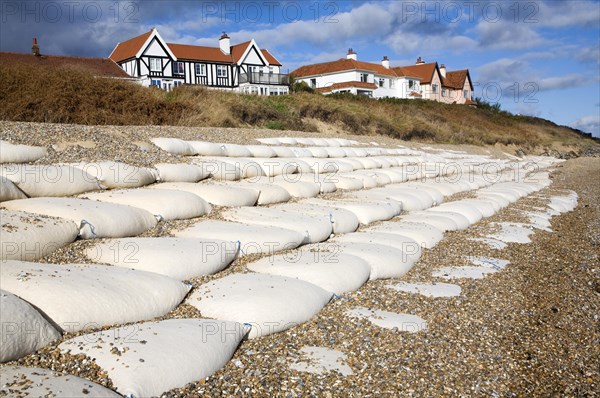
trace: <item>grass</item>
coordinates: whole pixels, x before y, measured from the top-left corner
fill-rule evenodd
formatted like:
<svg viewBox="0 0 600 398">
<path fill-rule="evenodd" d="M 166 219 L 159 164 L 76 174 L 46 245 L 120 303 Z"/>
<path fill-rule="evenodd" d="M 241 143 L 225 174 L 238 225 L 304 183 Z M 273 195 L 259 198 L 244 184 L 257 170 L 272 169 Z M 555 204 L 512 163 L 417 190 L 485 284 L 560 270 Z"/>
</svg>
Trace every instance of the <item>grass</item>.
<svg viewBox="0 0 600 398">
<path fill-rule="evenodd" d="M 196 86 L 182 86 L 169 93 L 153 88 L 145 88 L 127 81 L 93 77 L 85 70 L 69 67 L 60 69 L 44 70 L 32 65 L 12 66 L 0 65 L 0 116 L 2 120 L 100 125 L 164 125 L 234 127 L 255 127 L 284 130 L 317 131 L 316 121 L 356 134 L 366 135 L 383 134 L 402 139 L 441 143 L 487 145 L 497 143 L 524 147 L 549 146 L 555 143 L 581 147 L 594 142 L 576 130 L 555 124 L 544 119 L 513 115 L 488 104 L 481 104 L 479 108 L 438 103 L 430 101 L 389 99 L 377 100 L 349 95 L 325 96 L 308 92 L 301 92 L 286 96 L 261 97 L 207 89 Z"/>
</svg>

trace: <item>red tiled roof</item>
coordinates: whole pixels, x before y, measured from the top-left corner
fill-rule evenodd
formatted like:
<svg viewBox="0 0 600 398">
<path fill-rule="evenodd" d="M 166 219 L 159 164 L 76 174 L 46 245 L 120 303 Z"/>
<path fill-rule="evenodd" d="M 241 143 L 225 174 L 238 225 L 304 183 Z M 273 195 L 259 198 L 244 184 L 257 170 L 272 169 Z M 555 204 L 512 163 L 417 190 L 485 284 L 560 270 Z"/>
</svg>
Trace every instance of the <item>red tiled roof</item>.
<svg viewBox="0 0 600 398">
<path fill-rule="evenodd" d="M 443 80 L 443 85 L 450 88 L 461 90 L 463 89 L 466 79 L 468 75 L 468 69 L 463 70 L 447 72 L 446 76 Z"/>
<path fill-rule="evenodd" d="M 263 55 L 266 58 L 270 65 L 273 65 L 282 66 L 282 64 L 266 49 L 262 49 L 261 51 Z"/>
<path fill-rule="evenodd" d="M 190 60 L 207 61 L 229 63 L 233 63 L 232 55 L 224 54 L 218 47 L 208 47 L 192 45 L 170 43 L 166 43 L 176 57 L 180 59 Z"/>
<path fill-rule="evenodd" d="M 354 87 L 356 88 L 373 89 L 373 90 L 378 88 L 377 84 L 357 81 L 349 81 L 347 82 L 335 83 L 326 87 L 317 88 L 316 90 L 320 92 L 329 92 L 337 89 L 350 88 Z"/>
<path fill-rule="evenodd" d="M 235 62 L 238 62 L 246 50 L 251 41 L 247 41 L 233 46 L 232 45 L 230 51 L 232 55 Z"/>
<path fill-rule="evenodd" d="M 345 59 L 343 58 L 336 61 L 322 63 L 303 66 L 292 72 L 291 75 L 295 77 L 303 77 L 319 75 L 332 73 L 351 70 L 362 70 L 374 72 L 376 74 L 390 76 L 398 76 L 394 70 L 385 68 L 380 64 L 358 61 L 351 59 Z"/>
<path fill-rule="evenodd" d="M 83 69 L 97 76 L 123 78 L 132 78 L 127 73 L 112 60 L 107 58 L 93 58 L 55 55 L 48 55 L 36 56 L 26 53 L 18 53 L 0 52 L 0 65 L 9 66 L 20 64 L 36 65 L 45 68 L 57 69 L 63 67 L 75 67 Z"/>
<path fill-rule="evenodd" d="M 418 93 L 414 91 L 412 91 L 409 95 L 409 96 L 418 98 L 422 98 L 422 94 Z"/>
<path fill-rule="evenodd" d="M 470 99 L 467 99 L 465 102 L 466 105 L 475 105 L 478 104 L 474 101 Z"/>
<path fill-rule="evenodd" d="M 116 62 L 119 62 L 134 57 L 151 34 L 152 30 L 150 31 L 121 43 L 117 44 L 117 45 L 113 51 L 109 56 L 109 58 Z"/>
<path fill-rule="evenodd" d="M 434 73 L 437 68 L 437 63 L 432 63 L 422 64 L 406 66 L 391 68 L 400 76 L 404 76 L 417 77 L 421 79 L 421 84 L 431 84 Z"/>
</svg>

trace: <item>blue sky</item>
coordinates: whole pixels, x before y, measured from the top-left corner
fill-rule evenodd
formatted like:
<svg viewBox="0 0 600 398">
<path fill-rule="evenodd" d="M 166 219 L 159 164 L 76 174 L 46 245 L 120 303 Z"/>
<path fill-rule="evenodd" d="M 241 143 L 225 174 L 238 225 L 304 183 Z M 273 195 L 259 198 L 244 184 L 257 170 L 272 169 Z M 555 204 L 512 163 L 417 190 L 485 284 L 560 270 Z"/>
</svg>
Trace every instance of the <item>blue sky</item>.
<svg viewBox="0 0 600 398">
<path fill-rule="evenodd" d="M 117 43 L 156 27 L 168 42 L 216 46 L 221 32 L 227 31 L 233 44 L 255 38 L 260 47 L 267 48 L 283 63 L 286 72 L 304 64 L 329 61 L 344 57 L 350 46 L 356 51 L 360 60 L 378 62 L 387 54 L 393 66 L 412 64 L 418 56 L 445 64 L 449 70 L 469 68 L 476 87 L 476 96 L 501 104 L 503 109 L 541 117 L 590 132 L 600 137 L 600 1 L 481 1 L 281 1 L 273 0 L 241 1 L 22 1 L 0 0 L 0 50 L 5 51 L 29 52 L 32 36 L 37 36 L 43 53 L 106 57 Z"/>
</svg>

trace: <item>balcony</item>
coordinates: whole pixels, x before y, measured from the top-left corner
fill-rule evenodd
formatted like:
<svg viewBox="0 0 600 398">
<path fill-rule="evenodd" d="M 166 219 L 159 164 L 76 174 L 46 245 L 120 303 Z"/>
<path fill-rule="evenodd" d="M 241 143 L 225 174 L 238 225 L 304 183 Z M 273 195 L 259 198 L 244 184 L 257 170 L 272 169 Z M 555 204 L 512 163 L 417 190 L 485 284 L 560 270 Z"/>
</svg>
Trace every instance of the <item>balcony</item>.
<svg viewBox="0 0 600 398">
<path fill-rule="evenodd" d="M 280 74 L 257 72 L 253 72 L 249 73 L 244 73 L 240 74 L 239 84 L 249 83 L 256 84 L 281 85 L 285 85 L 289 84 L 289 78 L 287 74 Z"/>
</svg>

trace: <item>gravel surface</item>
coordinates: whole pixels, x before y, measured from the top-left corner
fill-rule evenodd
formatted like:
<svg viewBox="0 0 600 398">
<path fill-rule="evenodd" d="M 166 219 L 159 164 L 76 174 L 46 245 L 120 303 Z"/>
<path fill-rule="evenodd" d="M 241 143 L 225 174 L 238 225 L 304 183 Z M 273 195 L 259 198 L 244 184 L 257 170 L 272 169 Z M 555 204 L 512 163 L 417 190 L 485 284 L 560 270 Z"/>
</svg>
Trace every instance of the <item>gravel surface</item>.
<svg viewBox="0 0 600 398">
<path fill-rule="evenodd" d="M 467 230 L 446 233 L 443 241 L 431 250 L 423 250 L 423 257 L 402 280 L 426 282 L 444 280 L 431 277 L 432 270 L 451 265 L 469 265 L 464 256 L 474 255 L 501 258 L 512 262 L 505 269 L 482 279 L 451 281 L 463 287 L 461 297 L 429 298 L 385 288 L 394 280 L 369 281 L 357 291 L 334 300 L 310 321 L 278 334 L 243 342 L 226 366 L 209 378 L 166 393 L 166 397 L 223 396 L 312 396 L 316 397 L 353 396 L 369 397 L 392 396 L 596 396 L 600 388 L 600 190 L 600 158 L 579 158 L 569 160 L 553 173 L 554 185 L 516 203 Z M 115 159 L 142 166 L 160 162 L 186 161 L 158 149 L 143 152 L 132 142 L 156 136 L 188 138 L 247 143 L 254 137 L 287 135 L 308 136 L 312 134 L 250 129 L 242 138 L 224 129 L 141 127 L 94 127 L 0 122 L 0 138 L 19 143 L 48 146 L 56 142 L 57 133 L 64 142 L 93 142 L 95 147 L 68 146 L 60 152 L 52 151 L 39 162 Z M 526 221 L 519 210 L 546 203 L 545 197 L 564 193 L 563 189 L 574 189 L 579 195 L 579 204 L 575 211 L 551 218 L 553 232 L 536 230 L 529 245 L 510 244 L 504 250 L 495 250 L 467 238 L 484 236 L 491 231 L 489 224 L 499 221 Z M 57 344 L 7 365 L 19 364 L 61 370 L 111 387 L 111 382 L 105 373 L 83 356 L 62 355 L 56 348 Z M 305 346 L 327 347 L 343 352 L 354 375 L 345 376 L 333 371 L 319 375 L 291 370 L 290 365 L 304 356 L 300 350 Z M 428 330 L 417 333 L 408 333 L 376 327 L 367 321 L 345 316 L 346 311 L 359 306 L 380 310 L 415 314 L 427 320 Z M 81 251 L 91 243 L 78 241 L 43 259 L 48 262 L 86 262 Z M 244 272 L 246 264 L 258 256 L 237 260 L 227 269 L 217 274 L 187 281 L 195 286 L 234 272 Z M 160 224 L 143 236 L 168 236 L 173 229 L 184 228 L 190 221 Z M 202 316 L 199 311 L 189 305 L 182 305 L 161 319 Z M 348 136 L 342 137 L 384 143 L 384 138 Z M 210 217 L 218 218 L 218 211 Z"/>
</svg>

